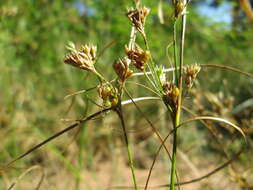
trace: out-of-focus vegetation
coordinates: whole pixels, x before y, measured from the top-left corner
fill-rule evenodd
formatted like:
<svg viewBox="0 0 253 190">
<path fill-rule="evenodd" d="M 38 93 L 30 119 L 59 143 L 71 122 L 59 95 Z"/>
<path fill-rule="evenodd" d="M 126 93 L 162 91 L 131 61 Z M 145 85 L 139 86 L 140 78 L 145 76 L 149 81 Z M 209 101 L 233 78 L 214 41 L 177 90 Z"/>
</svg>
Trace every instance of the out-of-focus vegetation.
<svg viewBox="0 0 253 190">
<path fill-rule="evenodd" d="M 69 122 L 61 121 L 62 118 L 71 120 L 81 118 L 86 115 L 89 106 L 89 113 L 97 109 L 91 102 L 83 100 L 85 96 L 93 97 L 95 93 L 81 94 L 72 99 L 64 100 L 64 96 L 82 89 L 88 89 L 96 84 L 87 73 L 64 65 L 63 58 L 65 53 L 65 46 L 70 40 L 78 44 L 91 43 L 98 45 L 98 53 L 104 49 L 96 67 L 112 80 L 115 76 L 111 68 L 114 60 L 124 55 L 124 45 L 129 41 L 129 32 L 131 27 L 125 13 L 132 4 L 131 0 L 112 0 L 108 1 L 96 0 L 77 1 L 73 0 L 6 0 L 0 2 L 0 137 L 1 141 L 0 150 L 0 161 L 2 165 L 16 157 L 33 145 L 37 143 L 66 126 Z M 83 184 L 94 187 L 86 181 L 83 172 L 89 170 L 91 175 L 96 175 L 95 171 L 98 161 L 115 160 L 111 156 L 118 142 L 114 137 L 121 133 L 116 131 L 117 123 L 113 116 L 101 121 L 95 121 L 80 129 L 62 137 L 20 161 L 17 167 L 28 167 L 35 164 L 40 164 L 46 168 L 47 175 L 45 189 L 53 186 L 57 189 L 74 189 L 72 182 L 76 184 L 77 190 Z M 248 72 L 253 72 L 253 47 L 252 43 L 253 26 L 242 11 L 237 1 L 212 1 L 209 6 L 218 6 L 222 3 L 229 3 L 232 7 L 232 13 L 223 13 L 232 15 L 232 23 L 217 23 L 211 22 L 209 17 L 205 17 L 199 14 L 198 8 L 200 1 L 191 2 L 188 10 L 189 18 L 187 22 L 185 58 L 186 64 L 221 64 L 235 67 Z M 247 129 L 252 127 L 253 108 L 253 80 L 227 71 L 203 68 L 195 90 L 189 96 L 193 98 L 195 102 L 193 110 L 200 113 L 221 115 L 233 120 Z M 172 41 L 172 24 L 171 19 L 172 9 L 169 1 L 162 1 L 162 9 L 157 1 L 142 0 L 144 4 L 152 9 L 147 21 L 146 31 L 155 62 L 159 64 L 169 65 L 166 55 L 166 48 Z M 24 169 L 11 169 L 2 173 L 0 180 L 0 188 L 6 188 Z M 194 136 L 201 135 L 205 136 L 202 131 L 195 130 L 193 136 L 190 132 L 182 143 L 188 146 L 198 144 Z M 148 160 L 154 153 L 158 143 L 152 141 L 145 144 L 146 149 L 143 154 Z M 246 153 L 242 158 L 245 164 L 239 167 L 239 171 L 244 169 L 252 172 L 253 163 Z M 146 112 L 159 113 L 161 105 L 154 105 L 145 108 Z M 137 115 L 129 119 L 130 126 L 139 126 L 141 122 Z M 147 92 L 139 87 L 131 87 L 134 95 L 142 95 Z M 70 187 L 60 187 L 61 178 L 69 179 Z M 142 142 L 146 135 L 131 133 L 136 140 Z M 139 167 L 150 167 L 144 164 L 144 156 L 140 160 Z M 165 23 L 161 24 L 159 16 L 162 12 Z M 152 116 L 156 120 L 162 120 L 161 112 L 159 116 Z M 29 182 L 22 182 L 25 187 L 29 188 Z M 208 151 L 213 148 L 211 142 Z M 193 158 L 199 162 L 201 158 Z M 218 94 L 218 99 L 213 97 Z M 169 54 L 173 54 L 171 48 Z M 164 118 L 166 123 L 168 118 Z M 112 126 L 113 130 L 107 126 Z M 206 149 L 202 152 L 206 154 Z"/>
</svg>

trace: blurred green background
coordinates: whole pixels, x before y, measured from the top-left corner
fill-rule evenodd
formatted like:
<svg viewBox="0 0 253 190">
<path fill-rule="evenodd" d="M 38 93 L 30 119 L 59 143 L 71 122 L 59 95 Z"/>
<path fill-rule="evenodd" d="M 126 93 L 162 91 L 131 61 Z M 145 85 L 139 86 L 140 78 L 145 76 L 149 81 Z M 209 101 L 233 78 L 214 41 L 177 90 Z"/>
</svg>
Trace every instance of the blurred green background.
<svg viewBox="0 0 253 190">
<path fill-rule="evenodd" d="M 112 62 L 124 56 L 124 47 L 128 42 L 131 28 L 129 20 L 125 15 L 127 9 L 133 5 L 131 0 L 112 0 L 108 1 L 96 0 L 5 0 L 0 2 L 0 155 L 0 162 L 2 166 L 32 146 L 68 125 L 72 120 L 80 118 L 99 109 L 87 99 L 87 95 L 97 101 L 96 90 L 87 94 L 82 94 L 64 101 L 65 96 L 76 91 L 91 88 L 98 82 L 85 72 L 64 64 L 63 59 L 66 53 L 65 45 L 70 41 L 79 44 L 97 44 L 99 53 L 110 43 L 115 42 L 104 51 L 96 66 L 108 79 L 112 79 L 116 76 L 112 69 Z M 119 136 L 120 132 L 114 132 L 117 125 L 116 117 L 110 115 L 101 121 L 94 121 L 77 130 L 61 137 L 54 142 L 35 152 L 16 164 L 17 168 L 1 172 L 0 181 L 0 188 L 5 189 L 29 166 L 40 164 L 45 168 L 47 176 L 41 188 L 46 189 L 104 189 L 93 181 L 99 178 L 98 166 L 109 160 L 114 164 L 117 147 L 123 149 L 115 136 Z M 185 55 L 185 64 L 221 64 L 235 67 L 253 74 L 253 25 L 245 15 L 237 0 L 215 0 L 199 1 L 190 2 L 188 10 Z M 194 100 L 186 103 L 196 112 L 225 117 L 247 128 L 252 127 L 253 108 L 252 110 L 253 80 L 227 71 L 202 69 L 195 89 L 189 96 Z M 172 9 L 170 1 L 162 1 L 142 0 L 143 4 L 151 8 L 151 13 L 148 18 L 146 28 L 147 36 L 154 59 L 157 64 L 169 67 L 168 60 L 166 56 L 166 46 L 172 42 Z M 149 168 L 149 164 L 141 166 L 147 160 L 151 160 L 159 143 L 155 139 L 143 140 L 147 136 L 130 133 L 133 142 L 145 141 L 138 167 Z M 162 115 L 162 105 L 151 102 L 151 108 L 147 102 L 143 106 L 149 116 L 165 122 L 169 119 Z M 191 131 L 185 133 L 185 139 L 181 141 L 190 147 L 199 144 L 198 138 L 206 133 L 196 130 L 193 136 Z M 19 189 L 34 189 L 36 183 L 39 179 L 40 171 L 34 171 L 36 178 L 35 182 L 31 182 L 31 176 L 20 180 Z M 129 87 L 135 97 L 140 96 L 150 96 L 150 93 L 139 87 L 133 85 Z M 248 153 L 242 158 L 245 165 L 241 164 L 238 170 L 253 168 Z M 139 122 L 141 115 L 130 116 L 128 123 L 132 126 L 140 126 Z M 205 155 L 206 150 L 218 152 L 214 147 L 201 150 Z M 197 153 L 192 155 L 191 159 L 201 160 Z M 121 185 L 124 181 L 112 177 L 111 181 L 116 180 Z M 161 12 L 166 23 L 161 24 Z M 236 182 L 230 182 L 236 184 L 239 189 L 244 187 Z M 108 171 L 106 163 L 101 170 Z M 210 184 L 203 189 L 212 189 Z M 165 155 L 161 160 L 168 160 Z M 216 162 L 221 163 L 222 157 Z M 164 125 L 161 121 L 157 125 Z M 131 106 L 130 111 L 135 108 Z M 101 184 L 106 183 L 101 180 Z"/>
</svg>

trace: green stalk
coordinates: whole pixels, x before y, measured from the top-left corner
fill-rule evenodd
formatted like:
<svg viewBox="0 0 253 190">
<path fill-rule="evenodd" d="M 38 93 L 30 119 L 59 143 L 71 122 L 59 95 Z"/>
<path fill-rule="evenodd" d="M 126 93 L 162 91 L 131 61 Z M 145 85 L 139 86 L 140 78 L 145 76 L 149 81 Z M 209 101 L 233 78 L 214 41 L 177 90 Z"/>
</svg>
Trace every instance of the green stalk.
<svg viewBox="0 0 253 190">
<path fill-rule="evenodd" d="M 126 147 L 129 161 L 130 162 L 130 166 L 131 170 L 133 183 L 134 185 L 134 189 L 137 190 L 138 190 L 137 182 L 135 174 L 135 169 L 134 167 L 132 155 L 129 143 L 127 134 L 126 129 L 125 123 L 124 120 L 122 113 L 122 109 L 120 103 L 117 110 L 116 108 L 116 111 L 120 119 L 123 130 L 125 142 L 126 143 Z"/>
<path fill-rule="evenodd" d="M 151 74 L 153 78 L 154 83 L 152 82 L 151 82 L 155 88 L 159 93 L 162 93 L 162 84 L 161 84 L 159 76 L 158 76 L 156 71 L 155 70 L 155 64 L 153 60 L 152 56 L 148 43 L 145 33 L 141 34 L 143 38 L 146 48 L 146 51 L 147 49 L 150 53 L 150 62 L 148 62 L 148 65 L 147 63 L 149 69 L 152 74 Z M 148 76 L 144 73 L 146 76 L 146 77 Z M 149 80 L 150 82 L 150 79 Z"/>
<path fill-rule="evenodd" d="M 186 24 L 186 16 L 185 12 L 184 12 L 182 16 L 181 31 L 180 51 L 180 56 L 179 75 L 179 82 L 178 86 L 179 90 L 179 94 L 177 108 L 175 117 L 173 117 L 173 125 L 175 130 L 174 135 L 173 147 L 172 160 L 171 177 L 171 181 L 170 190 L 174 190 L 175 189 L 175 185 L 176 167 L 176 162 L 177 144 L 177 139 L 178 135 L 177 128 L 180 124 L 181 109 L 182 103 L 182 95 L 183 87 L 182 89 L 183 80 L 182 71 L 183 73 L 184 49 L 185 34 Z M 186 0 L 183 0 L 183 4 L 185 5 L 187 4 Z M 176 27 L 174 29 L 174 34 L 175 32 Z M 186 7 L 185 6 L 185 10 L 183 11 L 186 11 Z M 175 24 L 174 26 L 176 26 L 176 23 Z"/>
<path fill-rule="evenodd" d="M 171 173 L 171 181 L 170 190 L 174 190 L 175 188 L 176 171 L 176 161 L 177 145 L 177 136 L 178 138 L 177 126 L 181 125 L 180 124 L 180 119 L 181 109 L 178 109 L 176 115 L 173 119 L 174 121 L 173 125 L 174 127 L 174 131 L 175 129 L 173 136 L 173 150 L 171 164 L 172 162 Z"/>
<path fill-rule="evenodd" d="M 126 129 L 124 118 L 122 114 L 121 97 L 122 99 L 123 90 L 125 83 L 125 81 L 123 81 L 123 83 L 118 87 L 119 93 L 118 91 L 119 96 L 118 96 L 120 104 L 119 102 L 118 106 L 115 109 L 115 110 L 118 115 L 121 122 L 121 125 L 123 130 L 124 138 L 125 140 L 128 157 L 128 159 L 130 163 L 130 165 L 134 187 L 135 190 L 138 190 L 136 176 L 135 177 L 135 172 L 132 155 L 131 151 L 127 134 Z M 129 43 L 128 46 L 129 49 L 133 49 L 136 38 L 136 34 L 137 32 L 135 27 L 133 26 L 132 26 Z M 139 4 L 139 2 L 135 0 L 133 0 L 133 4 L 138 8 Z"/>
<path fill-rule="evenodd" d="M 156 92 L 160 92 L 156 89 L 158 89 L 153 81 L 149 78 L 145 69 L 144 70 L 143 72 L 145 77 L 154 88 L 156 91 Z"/>
<path fill-rule="evenodd" d="M 97 77 L 98 79 L 101 84 L 107 82 L 107 81 L 99 72 L 95 71 L 93 72 Z"/>
<path fill-rule="evenodd" d="M 177 56 L 178 56 L 177 53 L 177 38 L 176 40 L 177 36 L 176 34 L 177 32 L 177 21 L 176 18 L 173 26 L 173 41 L 174 47 L 173 45 L 174 49 L 173 47 L 174 51 L 174 64 L 175 70 L 174 72 L 176 80 L 176 84 L 178 84 L 178 77 L 177 66 L 178 68 L 177 59 L 178 61 Z"/>
</svg>

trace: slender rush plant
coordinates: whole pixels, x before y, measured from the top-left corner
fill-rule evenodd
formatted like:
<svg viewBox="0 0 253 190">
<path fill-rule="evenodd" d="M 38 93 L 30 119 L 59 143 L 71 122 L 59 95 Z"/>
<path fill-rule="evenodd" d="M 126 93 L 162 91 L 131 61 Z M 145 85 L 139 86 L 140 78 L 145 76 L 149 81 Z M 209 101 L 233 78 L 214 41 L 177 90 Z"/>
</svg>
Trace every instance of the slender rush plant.
<svg viewBox="0 0 253 190">
<path fill-rule="evenodd" d="M 192 121 L 199 121 L 210 120 L 229 125 L 238 131 L 244 136 L 243 131 L 236 125 L 222 118 L 207 116 L 197 116 L 185 121 L 181 121 L 181 112 L 183 108 L 183 95 L 192 87 L 197 76 L 201 68 L 199 64 L 184 66 L 184 47 L 186 24 L 186 10 L 189 0 L 172 0 L 172 4 L 174 9 L 173 23 L 174 21 L 173 34 L 174 64 L 169 70 L 173 72 L 173 80 L 168 81 L 166 78 L 166 69 L 157 66 L 153 60 L 147 37 L 145 31 L 145 24 L 147 16 L 149 15 L 150 9 L 141 5 L 141 0 L 133 0 L 134 8 L 129 9 L 126 14 L 130 21 L 132 26 L 130 33 L 129 43 L 125 46 L 125 56 L 119 59 L 113 63 L 113 68 L 117 76 L 116 80 L 109 81 L 97 70 L 96 65 L 99 61 L 97 54 L 97 47 L 93 45 L 85 45 L 78 48 L 74 43 L 69 43 L 67 48 L 70 52 L 65 57 L 64 62 L 75 67 L 92 73 L 98 80 L 98 86 L 66 96 L 68 97 L 92 90 L 97 89 L 101 102 L 100 106 L 101 110 L 81 120 L 79 120 L 40 143 L 36 145 L 3 167 L 3 169 L 9 168 L 17 161 L 23 158 L 35 150 L 63 134 L 100 115 L 112 111 L 116 113 L 121 123 L 129 161 L 132 174 L 132 178 L 135 190 L 138 190 L 138 185 L 135 173 L 134 161 L 131 151 L 123 113 L 125 104 L 132 103 L 136 106 L 136 108 L 144 117 L 148 122 L 161 143 L 150 170 L 148 178 L 146 182 L 145 189 L 147 189 L 150 176 L 158 154 L 163 146 L 171 160 L 170 183 L 166 185 L 161 185 L 167 187 L 171 190 L 175 189 L 176 185 L 192 183 L 198 181 L 211 175 L 228 165 L 236 158 L 240 155 L 241 151 L 236 154 L 234 158 L 230 159 L 225 163 L 206 175 L 192 180 L 189 182 L 176 182 L 177 176 L 177 147 L 178 129 Z M 155 98 L 153 97 L 148 97 L 132 98 L 125 86 L 127 81 L 130 77 L 144 75 L 151 88 L 142 83 L 141 85 L 155 93 L 157 95 L 156 99 L 162 100 L 168 112 L 172 122 L 173 129 L 164 140 L 157 130 L 137 105 L 135 102 Z M 215 67 L 241 73 L 253 79 L 253 75 L 227 66 L 207 65 L 200 65 L 207 67 Z M 173 134 L 172 157 L 167 149 L 169 148 L 165 146 L 165 142 L 171 134 Z M 137 33 L 140 33 L 146 47 L 142 48 L 136 43 Z M 131 100 L 122 100 L 125 92 Z M 178 43 L 177 31 L 181 30 Z M 140 73 L 134 73 L 132 68 L 134 68 Z"/>
</svg>

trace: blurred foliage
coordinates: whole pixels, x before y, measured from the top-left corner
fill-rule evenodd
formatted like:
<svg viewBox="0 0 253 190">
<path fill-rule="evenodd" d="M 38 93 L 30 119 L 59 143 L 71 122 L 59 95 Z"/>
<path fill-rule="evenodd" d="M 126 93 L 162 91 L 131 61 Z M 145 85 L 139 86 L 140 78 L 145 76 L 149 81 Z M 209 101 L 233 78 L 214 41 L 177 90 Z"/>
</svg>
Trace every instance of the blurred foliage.
<svg viewBox="0 0 253 190">
<path fill-rule="evenodd" d="M 32 140 L 20 146 L 20 143 L 25 141 L 26 137 L 20 138 L 17 132 L 22 130 L 30 134 L 37 134 L 37 127 L 44 135 L 56 130 L 60 118 L 64 118 L 71 101 L 63 102 L 63 97 L 67 94 L 94 86 L 97 81 L 91 81 L 86 72 L 72 68 L 63 64 L 63 57 L 66 52 L 65 46 L 69 40 L 79 44 L 92 43 L 98 45 L 99 52 L 110 43 L 115 42 L 104 53 L 98 61 L 98 67 L 109 79 L 113 79 L 115 75 L 111 68 L 113 62 L 124 55 L 124 45 L 128 42 L 131 28 L 130 23 L 125 14 L 126 10 L 132 6 L 132 0 L 112 0 L 108 1 L 96 0 L 84 0 L 80 1 L 72 0 L 6 0 L 0 2 L 0 125 L 0 129 L 7 129 L 0 136 L 3 140 L 0 152 L 0 161 L 6 162 L 25 150 L 40 139 L 35 136 Z M 242 13 L 236 1 L 226 1 L 234 6 L 233 20 L 233 24 L 221 23 L 210 23 L 209 18 L 198 14 L 197 7 L 201 1 L 193 1 L 189 8 L 189 17 L 187 25 L 185 60 L 186 64 L 198 63 L 203 64 L 222 64 L 239 68 L 244 71 L 253 73 L 253 50 L 252 41 L 253 27 Z M 166 24 L 160 24 L 158 16 L 158 1 L 143 0 L 143 4 L 151 8 L 151 14 L 148 18 L 146 30 L 149 44 L 154 57 L 155 62 L 169 66 L 165 48 L 172 42 L 172 12 L 170 3 L 164 0 L 162 10 Z M 225 89 L 226 96 L 233 95 L 239 103 L 249 99 L 253 94 L 252 86 L 253 81 L 241 76 L 224 71 L 210 70 L 204 69 L 199 81 L 203 89 L 218 92 Z M 76 119 L 86 113 L 83 107 L 90 105 L 82 99 L 83 95 L 76 97 L 75 110 L 67 116 Z M 219 6 L 220 1 L 214 1 L 210 6 Z M 83 148 L 88 148 L 89 138 L 86 143 Z M 136 93 L 145 94 L 139 88 Z M 92 132 L 88 131 L 84 134 L 88 137 Z M 172 46 L 168 51 L 172 57 Z M 29 132 L 30 128 L 34 129 L 34 132 Z M 10 138 L 3 139 L 4 135 Z M 93 96 L 92 91 L 88 96 Z"/>
<path fill-rule="evenodd" d="M 67 41 L 73 41 L 80 44 L 87 43 L 91 43 L 98 44 L 100 50 L 115 39 L 114 45 L 106 50 L 99 63 L 99 67 L 103 68 L 109 65 L 116 59 L 124 55 L 124 45 L 128 42 L 130 25 L 124 14 L 131 5 L 131 1 L 124 0 L 119 5 L 118 1 L 111 1 L 111 3 L 100 1 L 71 1 L 55 0 L 57 1 L 41 0 L 36 1 L 28 0 L 6 0 L 1 3 L 0 44 L 1 50 L 1 71 L 6 74 L 5 69 L 14 70 L 18 75 L 12 76 L 17 79 L 22 78 L 23 84 L 31 82 L 31 77 L 34 77 L 33 82 L 37 82 L 37 85 L 42 85 L 55 79 L 55 85 L 44 87 L 49 89 L 49 92 L 53 92 L 54 86 L 71 85 L 61 80 L 66 81 L 66 78 L 75 78 L 74 86 L 80 84 L 84 85 L 82 80 L 77 79 L 84 75 L 75 70 L 76 78 L 72 76 L 63 77 L 62 73 L 68 74 L 70 69 L 63 66 L 62 61 Z M 240 27 L 223 23 L 209 23 L 208 19 L 198 14 L 195 7 L 199 5 L 196 2 L 189 10 L 191 18 L 188 20 L 186 51 L 186 62 L 190 64 L 195 62 L 200 63 L 210 63 L 232 65 L 244 69 L 248 71 L 252 71 L 251 61 L 253 57 L 251 44 L 252 30 L 252 26 L 243 24 Z M 159 23 L 157 6 L 157 3 L 152 1 L 143 1 L 144 4 L 153 9 L 149 18 L 146 30 L 150 45 L 154 55 L 155 59 L 159 64 L 167 62 L 166 54 L 166 47 L 172 40 L 171 32 L 172 28 L 170 19 L 171 15 L 169 3 L 163 2 L 163 11 L 165 19 L 167 23 L 163 25 Z M 233 83 L 234 77 L 229 79 Z M 110 71 L 107 75 L 111 77 Z M 218 0 L 215 4 L 219 5 Z"/>
</svg>

